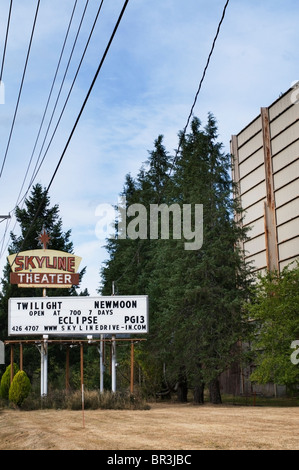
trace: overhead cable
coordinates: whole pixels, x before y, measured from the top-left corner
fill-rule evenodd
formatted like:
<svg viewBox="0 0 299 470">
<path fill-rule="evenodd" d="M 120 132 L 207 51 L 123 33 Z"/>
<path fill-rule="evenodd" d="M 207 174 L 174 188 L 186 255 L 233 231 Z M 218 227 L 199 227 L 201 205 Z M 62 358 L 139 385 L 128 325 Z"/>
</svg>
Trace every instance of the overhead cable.
<svg viewBox="0 0 299 470">
<path fill-rule="evenodd" d="M 8 17 L 6 33 L 4 47 L 2 62 L 1 66 L 0 75 L 0 82 L 2 81 L 4 64 L 5 60 L 6 50 L 8 40 L 8 36 L 10 24 L 10 20 L 11 16 L 12 6 L 13 0 L 10 0 L 10 4 Z"/>
<path fill-rule="evenodd" d="M 44 197 L 46 197 L 55 178 L 62 161 L 64 157 L 73 135 L 79 122 L 83 112 L 102 67 L 104 62 L 112 43 L 119 26 L 128 4 L 129 0 L 125 0 L 121 11 L 118 18 L 105 50 L 99 65 L 97 69 L 88 91 L 72 129 L 60 158 L 46 190 L 45 189 Z M 43 202 L 42 200 L 30 225 L 24 238 L 21 246 L 19 252 L 21 252 L 31 230 L 39 214 Z M 12 264 L 13 264 L 18 254 L 16 255 Z"/>
<path fill-rule="evenodd" d="M 109 50 L 122 18 L 128 4 L 129 0 L 125 0 L 124 4 L 116 24 L 110 38 L 103 55 L 99 65 L 93 79 L 87 94 L 82 105 L 72 130 L 70 134 L 57 166 L 55 170 L 48 186 L 47 191 L 48 192 L 51 186 L 56 175 L 60 165 L 63 159 L 70 142 L 77 126 L 81 117 L 85 107 L 93 88 L 101 69 Z"/>
<path fill-rule="evenodd" d="M 30 160 L 28 164 L 20 191 L 16 201 L 15 206 L 9 213 L 13 213 L 22 200 L 24 200 L 30 188 L 31 182 L 29 186 L 22 199 L 20 199 L 20 196 L 25 183 L 34 154 L 41 131 L 45 118 L 48 108 L 50 100 L 56 80 L 58 72 L 61 62 L 67 40 L 74 15 L 78 0 L 75 0 L 68 26 L 63 43 L 62 49 L 60 55 L 52 83 L 51 87 L 42 119 L 36 139 L 31 156 Z M 0 258 L 2 257 L 3 251 L 4 240 L 6 236 L 8 229 L 12 219 L 10 219 L 6 226 L 4 234 L 1 241 L 2 243 L 2 248 L 0 251 Z M 85 14 L 86 6 L 83 14 Z"/>
<path fill-rule="evenodd" d="M 195 97 L 188 116 L 186 124 L 181 134 L 178 147 L 175 153 L 175 157 L 172 163 L 172 166 L 168 175 L 171 176 L 171 173 L 175 165 L 181 146 L 192 116 L 202 85 L 205 78 L 206 74 L 215 46 L 217 40 L 219 35 L 221 26 L 223 22 L 228 4 L 229 4 L 229 0 L 227 0 L 224 7 L 220 21 L 219 21 L 217 29 L 206 63 Z M 126 267 L 120 277 L 115 281 L 115 283 L 119 282 L 123 277 L 135 260 L 137 255 L 139 255 L 143 241 L 141 241 L 141 244 L 139 244 L 135 253 L 132 258 L 130 263 Z"/>
<path fill-rule="evenodd" d="M 43 115 L 42 119 L 37 136 L 35 142 L 31 156 L 23 181 L 15 206 L 16 207 L 19 205 L 20 201 L 25 198 L 29 190 L 32 183 L 32 179 L 27 190 L 21 200 L 19 199 L 26 180 L 31 163 L 33 158 L 40 135 L 41 131 L 45 118 L 49 105 L 55 83 L 60 66 L 62 58 L 65 48 L 69 33 L 72 22 L 77 4 L 77 0 L 75 0 L 65 37 L 60 55 L 52 83 Z M 80 31 L 82 20 L 85 14 L 87 4 L 89 0 L 87 0 L 79 28 Z M 64 82 L 65 74 L 60 88 L 60 92 Z M 52 117 L 55 110 L 58 98 L 57 98 L 53 113 L 52 112 Z M 34 172 L 38 162 L 38 159 L 34 169 Z M 43 143 L 44 145 L 45 140 L 46 136 Z M 76 37 L 78 37 L 78 32 Z M 49 123 L 48 128 L 49 128 Z"/>
<path fill-rule="evenodd" d="M 52 113 L 38 158 L 29 184 L 27 189 L 20 200 L 20 194 L 24 185 L 25 181 L 28 172 L 29 166 L 28 168 L 16 203 L 14 208 L 9 212 L 13 213 L 20 203 L 25 200 L 27 194 L 45 158 L 46 154 L 44 156 L 41 163 L 38 168 L 36 172 L 35 171 L 41 155 L 46 138 L 48 134 L 49 130 L 56 108 L 65 79 L 78 37 L 89 1 L 90 0 L 86 0 L 86 2 L 81 18 L 80 22 L 72 48 L 64 75 L 62 80 L 57 98 Z M 66 35 L 58 64 L 48 100 L 46 108 L 47 109 L 53 88 L 55 80 L 61 60 L 67 38 L 74 13 L 77 4 L 77 0 L 76 0 L 73 9 L 71 17 Z M 46 151 L 47 152 L 51 143 L 58 126 L 60 120 L 66 105 L 68 99 L 70 94 L 70 91 L 68 96 L 53 135 Z M 99 8 L 87 44 L 89 43 L 92 33 L 104 0 L 102 0 L 101 4 Z M 40 127 L 36 142 L 31 157 L 29 165 L 30 165 L 41 129 Z M 9 225 L 6 225 L 5 234 L 4 232 L 2 247 L 4 243 L 4 239 L 6 236 Z M 0 260 L 4 252 L 3 248 L 0 253 Z M 80 64 L 81 65 L 84 55 L 83 54 Z M 42 121 L 42 123 L 45 117 L 46 109 Z M 7 248 L 8 242 L 6 243 L 5 249 Z M 74 83 L 75 79 L 74 80 L 71 89 L 73 88 Z M 86 50 L 87 46 L 85 48 L 84 54 Z M 77 70 L 77 76 L 79 70 Z M 16 224 L 15 221 L 14 228 Z"/>
<path fill-rule="evenodd" d="M 19 91 L 17 102 L 15 109 L 13 120 L 11 128 L 7 145 L 2 165 L 0 172 L 0 178 L 1 178 L 6 160 L 9 147 L 13 131 L 16 118 L 18 109 L 24 81 L 25 76 L 29 58 L 32 42 L 36 24 L 38 13 L 39 8 L 40 4 L 40 0 L 38 0 L 37 5 L 34 21 L 31 34 L 28 50 L 22 77 L 21 84 Z"/>
<path fill-rule="evenodd" d="M 104 0 L 102 0 L 97 12 L 94 22 L 87 41 L 82 55 L 70 88 L 61 111 L 57 122 L 49 142 L 46 149 L 43 157 L 38 167 L 37 166 L 41 156 L 44 146 L 53 118 L 64 83 L 77 41 L 78 37 L 86 10 L 89 0 L 87 0 L 85 6 L 84 10 L 71 52 L 67 65 L 56 100 L 52 113 L 38 158 L 35 166 L 34 171 L 27 190 L 26 193 L 27 194 L 43 163 L 45 159 L 47 154 L 63 115 L 67 104 L 71 94 L 79 72 L 86 52 L 91 38 L 99 16 Z"/>
<path fill-rule="evenodd" d="M 209 66 L 212 55 L 214 51 L 215 45 L 219 35 L 220 31 L 226 12 L 227 7 L 229 3 L 229 0 L 227 0 L 224 7 L 220 21 L 217 28 L 216 34 L 213 40 L 212 46 L 208 56 L 207 60 L 197 91 L 192 105 L 187 120 L 186 124 L 180 137 L 179 143 L 172 166 L 170 170 L 170 175 L 174 166 L 184 138 L 192 116 L 198 97 L 202 87 L 203 82 L 205 78 L 207 70 Z"/>
</svg>

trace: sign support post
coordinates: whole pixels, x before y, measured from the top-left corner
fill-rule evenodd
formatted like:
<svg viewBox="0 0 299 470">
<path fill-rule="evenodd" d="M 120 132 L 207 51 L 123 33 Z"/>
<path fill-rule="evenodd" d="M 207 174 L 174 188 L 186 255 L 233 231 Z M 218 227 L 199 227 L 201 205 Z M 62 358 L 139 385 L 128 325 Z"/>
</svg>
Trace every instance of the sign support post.
<svg viewBox="0 0 299 470">
<path fill-rule="evenodd" d="M 5 347 L 3 342 L 1 340 L 0 342 L 0 364 L 5 364 Z"/>
<path fill-rule="evenodd" d="M 133 394 L 134 392 L 134 343 L 135 342 L 131 341 L 131 368 L 130 385 L 130 393 Z"/>
<path fill-rule="evenodd" d="M 112 335 L 111 350 L 111 386 L 112 392 L 116 392 L 116 346 L 115 335 Z"/>
<path fill-rule="evenodd" d="M 100 335 L 101 340 L 99 349 L 98 349 L 100 356 L 100 393 L 103 393 L 104 389 L 104 347 L 103 334 Z"/>
<path fill-rule="evenodd" d="M 10 377 L 10 383 L 12 383 L 14 375 L 14 350 L 13 345 L 11 345 L 10 352 L 10 360 L 11 364 Z"/>
<path fill-rule="evenodd" d="M 82 411 L 83 429 L 85 426 L 84 407 L 84 376 L 83 357 L 83 343 L 80 343 L 80 366 L 81 384 L 81 393 L 82 407 Z"/>
<path fill-rule="evenodd" d="M 41 355 L 41 397 L 43 397 L 47 396 L 48 368 L 48 345 L 47 343 L 48 335 L 43 335 L 43 342 L 41 343 L 41 347 L 40 351 Z M 44 287 L 43 292 L 43 297 L 46 297 L 46 290 Z"/>
<path fill-rule="evenodd" d="M 20 362 L 20 370 L 23 371 L 23 346 L 21 342 L 19 346 Z"/>
<path fill-rule="evenodd" d="M 116 392 L 116 348 L 115 335 L 112 335 L 111 350 L 111 388 L 112 392 Z M 115 283 L 116 282 L 112 281 L 112 296 L 116 295 L 115 294 Z"/>
<path fill-rule="evenodd" d="M 43 351 L 43 346 L 42 342 L 39 349 L 38 347 L 41 357 L 41 366 L 40 383 L 40 393 L 41 399 L 44 395 L 44 368 Z"/>
<path fill-rule="evenodd" d="M 47 335 L 43 335 L 43 340 L 41 344 L 41 396 L 43 397 L 47 396 L 47 392 L 48 386 L 47 388 L 48 376 L 48 345 L 47 341 L 48 337 Z"/>
<path fill-rule="evenodd" d="M 66 355 L 66 368 L 65 379 L 65 383 L 66 393 L 69 393 L 70 384 L 69 381 L 69 347 L 67 344 Z"/>
</svg>

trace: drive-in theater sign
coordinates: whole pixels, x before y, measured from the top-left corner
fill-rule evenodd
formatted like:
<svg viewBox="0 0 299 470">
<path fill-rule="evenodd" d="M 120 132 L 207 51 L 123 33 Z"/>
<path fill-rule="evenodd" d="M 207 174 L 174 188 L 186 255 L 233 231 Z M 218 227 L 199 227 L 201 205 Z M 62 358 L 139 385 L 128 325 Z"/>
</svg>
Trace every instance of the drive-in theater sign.
<svg viewBox="0 0 299 470">
<path fill-rule="evenodd" d="M 21 252 L 8 256 L 11 269 L 10 282 L 21 287 L 43 287 L 43 297 L 30 297 L 10 298 L 8 312 L 8 336 L 29 336 L 36 335 L 43 338 L 39 343 L 41 358 L 41 397 L 47 394 L 48 343 L 65 340 L 51 339 L 57 337 L 79 338 L 69 340 L 80 345 L 81 381 L 81 387 L 83 391 L 83 337 L 92 338 L 94 344 L 100 341 L 100 389 L 103 390 L 104 376 L 103 347 L 104 341 L 111 340 L 111 375 L 112 391 L 116 391 L 116 336 L 121 336 L 124 341 L 131 341 L 131 384 L 130 388 L 132 393 L 134 380 L 133 374 L 134 354 L 134 343 L 141 339 L 129 339 L 131 334 L 148 333 L 148 296 L 113 296 L 97 297 L 81 296 L 53 297 L 46 296 L 46 288 L 68 288 L 79 283 L 79 277 L 78 270 L 81 258 L 71 253 L 47 249 L 50 238 L 44 228 L 38 239 L 44 248 Z M 7 344 L 22 343 L 22 340 L 9 340 Z M 13 355 L 11 351 L 11 364 Z M 31 340 L 25 339 L 25 343 Z"/>
<path fill-rule="evenodd" d="M 77 296 L 62 297 L 9 298 L 9 320 L 8 335 L 58 335 L 62 336 L 112 334 L 136 334 L 148 332 L 148 296 L 111 296 L 99 297 Z"/>
<path fill-rule="evenodd" d="M 82 258 L 70 253 L 55 250 L 43 249 L 37 249 L 10 255 L 8 258 L 12 271 L 10 275 L 10 282 L 13 284 L 18 284 L 19 287 L 39 287 L 48 288 L 57 287 L 64 288 L 79 284 L 79 274 L 77 272 Z"/>
</svg>

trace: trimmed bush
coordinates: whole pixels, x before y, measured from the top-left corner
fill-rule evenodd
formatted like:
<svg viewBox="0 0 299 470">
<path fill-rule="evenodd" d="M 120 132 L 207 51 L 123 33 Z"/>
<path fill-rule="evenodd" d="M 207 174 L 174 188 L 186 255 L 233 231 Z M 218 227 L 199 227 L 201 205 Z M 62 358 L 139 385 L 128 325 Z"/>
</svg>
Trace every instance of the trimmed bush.
<svg viewBox="0 0 299 470">
<path fill-rule="evenodd" d="M 8 365 L 6 369 L 2 376 L 0 386 L 0 397 L 4 399 L 8 400 L 9 396 L 10 381 L 11 369 L 11 365 Z M 13 366 L 14 370 L 14 377 L 16 374 L 19 370 L 18 366 L 14 362 Z"/>
<path fill-rule="evenodd" d="M 27 375 L 24 371 L 19 371 L 14 377 L 11 385 L 9 391 L 9 400 L 15 404 L 17 406 L 21 406 L 23 402 L 28 395 L 29 395 L 31 388 L 31 384 L 29 379 Z"/>
</svg>

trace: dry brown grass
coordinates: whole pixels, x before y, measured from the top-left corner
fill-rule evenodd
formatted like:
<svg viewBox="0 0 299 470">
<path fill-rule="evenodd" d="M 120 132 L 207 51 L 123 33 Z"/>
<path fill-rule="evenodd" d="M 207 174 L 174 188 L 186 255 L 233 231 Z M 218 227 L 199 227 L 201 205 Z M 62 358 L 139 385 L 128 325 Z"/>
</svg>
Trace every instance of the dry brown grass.
<svg viewBox="0 0 299 470">
<path fill-rule="evenodd" d="M 157 404 L 151 404 L 151 410 L 85 410 L 83 427 L 83 411 L 55 410 L 23 411 L 3 409 L 0 414 L 0 450 L 7 450 L 129 450 L 182 450 L 227 449 L 299 450 L 299 408 L 253 407 L 230 406 L 226 405 L 214 406 L 209 404 L 202 406 L 195 406 L 191 404 Z"/>
</svg>

